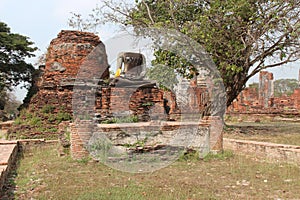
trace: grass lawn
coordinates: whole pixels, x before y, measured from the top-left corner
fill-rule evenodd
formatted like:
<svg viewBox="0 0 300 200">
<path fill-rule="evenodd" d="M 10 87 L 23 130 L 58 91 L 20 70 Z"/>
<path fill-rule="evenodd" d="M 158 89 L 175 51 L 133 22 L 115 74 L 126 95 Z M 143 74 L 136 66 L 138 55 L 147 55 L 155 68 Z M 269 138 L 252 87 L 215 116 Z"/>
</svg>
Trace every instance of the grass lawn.
<svg viewBox="0 0 300 200">
<path fill-rule="evenodd" d="M 251 140 L 269 142 L 285 144 L 298 145 L 300 146 L 300 123 L 294 122 L 266 122 L 258 123 L 250 122 L 232 123 L 228 122 L 225 131 L 224 137 L 229 138 L 238 139 Z"/>
<path fill-rule="evenodd" d="M 18 168 L 10 181 L 12 188 L 10 195 L 17 199 L 56 199 L 60 200 L 75 199 L 142 200 L 172 200 L 177 199 L 181 200 L 218 199 L 300 199 L 300 170 L 297 166 L 281 163 L 269 163 L 262 161 L 258 161 L 251 157 L 233 155 L 230 151 L 223 154 L 211 155 L 200 161 L 194 160 L 187 160 L 178 161 L 170 166 L 152 173 L 140 174 L 134 174 L 117 171 L 95 162 L 87 160 L 76 161 L 67 156 L 59 157 L 57 151 L 57 146 L 49 146 L 47 147 L 34 147 L 26 150 L 22 159 L 20 160 Z"/>
</svg>

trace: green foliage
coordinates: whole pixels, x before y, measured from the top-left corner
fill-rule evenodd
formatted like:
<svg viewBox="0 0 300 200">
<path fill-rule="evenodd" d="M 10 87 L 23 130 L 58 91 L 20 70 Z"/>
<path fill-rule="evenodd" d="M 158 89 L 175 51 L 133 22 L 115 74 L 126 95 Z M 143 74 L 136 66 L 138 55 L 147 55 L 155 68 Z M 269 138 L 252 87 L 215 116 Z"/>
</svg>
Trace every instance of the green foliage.
<svg viewBox="0 0 300 200">
<path fill-rule="evenodd" d="M 199 160 L 199 152 L 195 150 L 188 150 L 190 151 L 186 151 L 182 152 L 178 159 L 178 161 L 195 161 Z"/>
<path fill-rule="evenodd" d="M 35 47 L 31 47 L 34 43 L 30 41 L 28 37 L 13 33 L 10 32 L 10 28 L 4 23 L 0 21 L 0 66 L 1 64 L 0 73 L 0 91 L 3 91 L 4 87 L 9 89 L 13 86 L 15 86 L 22 82 L 31 83 L 31 75 L 34 70 L 33 66 L 25 62 L 25 57 L 29 58 L 35 55 L 31 53 L 38 49 Z"/>
<path fill-rule="evenodd" d="M 77 160 L 78 163 L 85 164 L 86 165 L 90 160 L 91 162 L 92 158 L 87 156 L 87 157 L 82 158 Z"/>
<path fill-rule="evenodd" d="M 168 65 L 166 65 L 158 64 L 159 60 L 155 60 L 151 62 L 154 66 L 150 68 L 147 68 L 146 76 L 151 80 L 155 80 L 159 85 L 160 88 L 167 90 L 173 90 L 175 85 L 178 83 L 177 77 L 176 76 L 176 72 L 175 74 L 174 69 L 168 67 Z M 156 52 L 157 56 L 159 53 L 160 52 Z"/>
<path fill-rule="evenodd" d="M 152 106 L 156 103 L 152 102 L 145 102 L 147 103 L 143 103 L 140 105 L 144 107 L 151 106 Z"/>
<path fill-rule="evenodd" d="M 14 125 L 21 125 L 23 122 L 21 118 L 19 117 L 17 117 L 14 121 Z"/>
<path fill-rule="evenodd" d="M 42 121 L 40 117 L 33 116 L 33 118 L 32 116 L 29 120 L 28 118 L 29 122 L 29 124 L 33 126 L 38 126 L 38 127 L 42 125 Z"/>
<path fill-rule="evenodd" d="M 127 143 L 129 144 L 124 144 L 125 147 L 130 148 L 135 147 L 133 148 L 140 147 L 144 147 L 148 139 L 148 137 L 145 137 L 145 138 L 141 140 L 137 140 L 135 143 L 131 144 Z"/>
<path fill-rule="evenodd" d="M 285 94 L 289 96 L 295 91 L 293 90 L 299 87 L 299 83 L 298 80 L 294 79 L 279 79 L 274 81 L 274 95 L 275 97 L 279 97 Z"/>
<path fill-rule="evenodd" d="M 132 116 L 120 117 L 116 117 L 102 121 L 101 123 L 104 124 L 121 123 L 134 123 L 138 122 L 138 116 L 134 116 L 136 115 Z"/>
<path fill-rule="evenodd" d="M 72 117 L 69 113 L 60 111 L 60 112 L 57 113 L 56 116 L 57 123 L 59 123 L 63 121 L 67 121 L 72 119 Z"/>
<path fill-rule="evenodd" d="M 42 112 L 42 113 L 46 114 L 51 113 L 55 110 L 55 106 L 49 105 L 45 105 L 44 107 L 43 105 Z"/>
<path fill-rule="evenodd" d="M 254 88 L 258 89 L 259 88 L 259 84 L 255 82 L 250 84 L 249 83 L 249 88 Z"/>
<path fill-rule="evenodd" d="M 55 107 L 46 104 L 43 108 L 38 111 L 33 111 L 33 109 L 31 106 L 30 108 L 21 110 L 19 117 L 16 118 L 14 124 L 17 128 L 15 133 L 11 133 L 11 135 L 7 135 L 11 138 L 20 138 L 24 139 L 33 138 L 37 138 L 58 139 L 58 124 L 63 121 L 67 121 L 72 119 L 72 115 L 61 110 L 57 113 L 55 113 Z M 20 132 L 18 126 L 24 127 Z M 38 134 L 32 134 L 34 133 L 40 133 Z"/>
<path fill-rule="evenodd" d="M 14 94 L 9 92 L 5 90 L 1 91 L 0 92 L 0 122 L 2 118 L 4 120 L 8 120 L 12 119 L 17 116 L 19 112 L 18 109 L 18 108 L 21 104 L 21 102 L 17 100 Z"/>
</svg>

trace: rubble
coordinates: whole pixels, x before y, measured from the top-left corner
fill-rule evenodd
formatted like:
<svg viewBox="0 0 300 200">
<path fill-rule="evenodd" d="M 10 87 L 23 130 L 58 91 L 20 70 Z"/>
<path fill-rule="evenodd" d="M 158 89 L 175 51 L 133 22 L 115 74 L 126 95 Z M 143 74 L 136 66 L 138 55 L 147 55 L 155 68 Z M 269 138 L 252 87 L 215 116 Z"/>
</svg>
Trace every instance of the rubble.
<svg viewBox="0 0 300 200">
<path fill-rule="evenodd" d="M 247 87 L 241 92 L 237 98 L 227 110 L 228 113 L 238 113 L 243 114 L 241 113 L 264 114 L 295 114 L 295 115 L 299 114 L 300 106 L 300 88 L 296 88 L 291 96 L 284 95 L 280 97 L 274 97 L 273 74 L 269 72 L 265 71 L 261 71 L 259 78 L 259 86 L 258 91 L 254 88 Z"/>
</svg>

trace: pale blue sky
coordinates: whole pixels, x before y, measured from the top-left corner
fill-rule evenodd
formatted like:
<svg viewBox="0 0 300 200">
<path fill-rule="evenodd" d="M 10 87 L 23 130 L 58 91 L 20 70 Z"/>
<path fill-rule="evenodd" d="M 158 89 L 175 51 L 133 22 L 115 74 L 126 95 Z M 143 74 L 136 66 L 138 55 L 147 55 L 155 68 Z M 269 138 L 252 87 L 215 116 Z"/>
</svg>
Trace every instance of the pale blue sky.
<svg viewBox="0 0 300 200">
<path fill-rule="evenodd" d="M 95 8 L 97 4 L 101 4 L 101 1 L 97 0 L 53 0 L 49 1 L 35 0 L 0 0 L 0 21 L 7 23 L 11 30 L 13 32 L 28 36 L 40 50 L 35 53 L 39 55 L 43 52 L 45 52 L 47 47 L 52 39 L 56 37 L 59 32 L 63 29 L 69 29 L 67 22 L 71 16 L 70 12 L 81 13 L 85 17 Z M 298 73 L 300 66 L 298 62 L 284 67 L 268 70 L 274 72 L 274 79 L 285 78 L 298 78 Z M 114 34 L 111 27 L 103 27 L 98 30 L 100 38 L 105 42 L 108 39 Z M 18 99 L 23 99 L 24 95 L 24 91 L 22 92 L 17 92 Z M 36 59 L 29 60 L 33 63 L 37 60 Z M 257 78 L 250 80 L 250 82 L 256 81 Z M 110 44 L 106 44 L 107 47 Z"/>
<path fill-rule="evenodd" d="M 36 53 L 36 55 L 40 55 L 45 51 L 51 40 L 55 38 L 60 31 L 64 29 L 71 29 L 68 25 L 68 19 L 72 16 L 70 12 L 81 13 L 83 17 L 87 17 L 92 11 L 101 1 L 97 0 L 52 0 L 48 1 L 38 0 L 0 0 L 0 20 L 8 25 L 13 33 L 18 33 L 29 37 L 39 49 Z M 104 27 L 98 30 L 100 38 L 104 41 L 111 37 L 113 34 L 112 28 L 108 27 Z M 16 95 L 19 100 L 22 100 L 26 94 L 26 91 L 17 90 Z M 33 64 L 37 61 L 37 57 L 28 60 Z"/>
</svg>

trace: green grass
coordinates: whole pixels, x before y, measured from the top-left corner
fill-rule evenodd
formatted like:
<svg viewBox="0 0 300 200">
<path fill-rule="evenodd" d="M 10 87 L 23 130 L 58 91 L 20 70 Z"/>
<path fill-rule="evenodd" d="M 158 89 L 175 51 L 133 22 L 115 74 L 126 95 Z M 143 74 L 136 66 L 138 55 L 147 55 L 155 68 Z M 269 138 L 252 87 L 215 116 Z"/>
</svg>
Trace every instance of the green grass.
<svg viewBox="0 0 300 200">
<path fill-rule="evenodd" d="M 205 160 L 188 159 L 176 162 L 169 166 L 160 170 L 151 173 L 139 174 L 134 174 L 117 171 L 89 159 L 78 161 L 72 160 L 69 156 L 59 157 L 55 146 L 35 148 L 27 149 L 17 171 L 17 175 L 14 181 L 17 187 L 14 193 L 16 199 L 94 199 L 133 200 L 164 199 L 168 200 L 181 199 L 257 199 L 300 199 L 300 170 L 297 166 L 281 163 L 269 163 L 262 161 L 258 161 L 251 157 L 247 157 L 239 155 L 235 155 L 231 152 L 225 152 L 224 154 L 208 155 Z"/>
<path fill-rule="evenodd" d="M 138 117 L 136 116 L 128 116 L 124 117 L 116 117 L 102 121 L 101 123 L 104 124 L 121 123 L 134 123 L 138 122 Z"/>
</svg>

